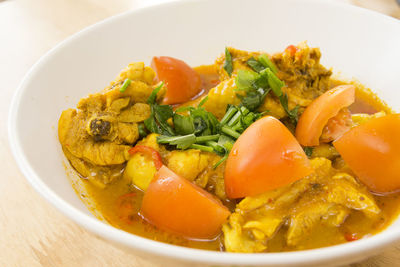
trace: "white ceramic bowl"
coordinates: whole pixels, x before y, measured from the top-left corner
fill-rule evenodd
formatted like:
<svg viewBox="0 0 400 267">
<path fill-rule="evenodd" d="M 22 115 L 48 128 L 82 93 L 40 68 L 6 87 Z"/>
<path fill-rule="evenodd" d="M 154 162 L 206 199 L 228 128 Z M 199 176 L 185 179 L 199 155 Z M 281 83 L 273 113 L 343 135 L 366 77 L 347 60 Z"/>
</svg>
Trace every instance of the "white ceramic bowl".
<svg viewBox="0 0 400 267">
<path fill-rule="evenodd" d="M 190 1 L 174 2 L 126 13 L 106 20 L 86 29 L 63 42 L 48 53 L 30 70 L 16 93 L 10 112 L 9 125 L 9 137 L 13 153 L 21 170 L 35 189 L 62 212 L 81 225 L 100 236 L 143 256 L 163 262 L 162 266 L 175 266 L 179 263 L 203 266 L 282 266 L 299 265 L 308 266 L 320 264 L 333 265 L 353 262 L 369 256 L 400 239 L 400 220 L 395 221 L 388 229 L 372 237 L 349 243 L 320 249 L 286 253 L 246 254 L 223 253 L 184 248 L 142 238 L 114 228 L 96 219 L 79 200 L 67 179 L 63 163 L 64 158 L 56 135 L 57 121 L 62 110 L 75 106 L 81 97 L 100 90 L 111 81 L 122 68 L 132 61 L 144 61 L 148 63 L 153 55 L 167 55 L 180 58 L 192 65 L 211 63 L 224 49 L 226 45 L 248 50 L 281 51 L 288 45 L 307 40 L 311 46 L 318 46 L 322 50 L 323 64 L 349 76 L 353 76 L 372 88 L 396 110 L 400 108 L 400 80 L 399 73 L 400 51 L 400 21 L 366 10 L 332 2 L 319 0 L 283 0 L 279 1 L 265 0 L 240 1 L 236 0 L 220 0 Z"/>
</svg>

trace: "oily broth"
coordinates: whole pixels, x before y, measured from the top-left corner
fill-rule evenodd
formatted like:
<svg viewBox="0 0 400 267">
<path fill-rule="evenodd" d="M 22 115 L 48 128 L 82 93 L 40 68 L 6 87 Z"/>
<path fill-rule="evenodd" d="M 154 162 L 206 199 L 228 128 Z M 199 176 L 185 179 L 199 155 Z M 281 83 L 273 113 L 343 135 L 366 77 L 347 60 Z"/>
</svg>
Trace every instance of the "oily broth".
<svg viewBox="0 0 400 267">
<path fill-rule="evenodd" d="M 139 213 L 142 198 L 144 193 L 140 190 L 132 186 L 131 182 L 122 178 L 102 189 L 85 180 L 83 180 L 87 195 L 94 203 L 95 207 L 95 213 L 103 215 L 101 217 L 111 225 L 115 227 L 136 235 L 154 240 L 176 245 L 194 248 L 218 251 L 224 251 L 221 235 L 212 240 L 205 240 L 199 241 L 186 239 L 177 235 L 160 230 L 143 220 Z M 336 228 L 332 227 L 317 226 L 313 231 L 304 238 L 298 246 L 294 247 L 287 246 L 285 240 L 287 225 L 283 225 L 278 231 L 272 239 L 268 241 L 268 252 L 275 252 L 301 250 L 329 246 L 347 242 L 346 236 L 351 235 L 356 239 L 380 232 L 390 224 L 397 216 L 399 212 L 400 202 L 400 193 L 396 193 L 388 196 L 375 196 L 375 199 L 382 212 L 374 219 L 368 218 L 361 212 L 357 211 L 353 211 L 342 225 Z M 392 113 L 391 109 L 373 93 L 358 83 L 353 83 L 356 87 L 356 101 L 350 108 L 352 113 L 364 112 L 369 113 L 373 113 L 379 110 L 383 110 L 388 113 Z M 218 84 L 218 75 L 214 65 L 196 67 L 195 69 L 200 75 L 203 82 L 203 90 L 196 98 L 182 105 L 183 106 L 194 106 L 198 104 L 202 96 Z M 134 195 L 132 203 L 133 211 L 129 221 L 123 220 L 118 213 L 117 207 L 120 196 L 133 192 Z M 339 80 L 332 80 L 332 87 L 345 83 Z"/>
</svg>

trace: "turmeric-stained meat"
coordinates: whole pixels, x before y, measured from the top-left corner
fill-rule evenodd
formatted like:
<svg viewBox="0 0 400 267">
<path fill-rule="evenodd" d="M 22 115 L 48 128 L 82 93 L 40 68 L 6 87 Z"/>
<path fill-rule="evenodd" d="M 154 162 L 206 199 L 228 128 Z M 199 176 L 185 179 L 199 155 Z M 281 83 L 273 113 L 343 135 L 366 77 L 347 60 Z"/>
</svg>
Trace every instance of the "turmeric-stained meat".
<svg viewBox="0 0 400 267">
<path fill-rule="evenodd" d="M 288 186 L 274 190 L 252 197 L 246 197 L 237 205 L 236 209 L 223 229 L 225 237 L 225 247 L 228 251 L 243 252 L 257 252 L 268 249 L 268 241 L 272 239 L 281 226 L 286 225 L 287 230 L 286 237 L 286 244 L 295 248 L 304 238 L 311 234 L 316 226 L 321 225 L 328 227 L 338 227 L 342 225 L 352 210 L 358 210 L 362 212 L 368 217 L 372 218 L 381 212 L 376 204 L 372 195 L 349 174 L 340 172 L 331 166 L 331 161 L 325 158 L 315 158 L 310 161 L 315 172 L 310 175 Z M 242 247 L 239 242 L 245 242 L 252 245 Z"/>
<path fill-rule="evenodd" d="M 145 120 L 150 114 L 150 109 L 149 105 L 144 103 L 153 89 L 154 72 L 149 67 L 145 67 L 143 63 L 132 63 L 125 69 L 121 73 L 111 85 L 99 93 L 90 95 L 80 100 L 77 106 L 78 110 L 70 109 L 63 112 L 59 120 L 58 130 L 60 143 L 61 143 L 67 157 L 75 168 L 82 176 L 86 177 L 90 176 L 86 170 L 90 169 L 94 174 L 97 167 L 103 173 L 105 173 L 104 169 L 108 167 L 111 169 L 116 165 L 124 164 L 129 158 L 128 151 L 139 138 L 139 132 L 137 123 Z M 133 81 L 124 92 L 120 92 L 120 86 L 127 77 Z M 98 178 L 97 182 L 105 184 L 109 182 L 102 178 Z"/>
</svg>

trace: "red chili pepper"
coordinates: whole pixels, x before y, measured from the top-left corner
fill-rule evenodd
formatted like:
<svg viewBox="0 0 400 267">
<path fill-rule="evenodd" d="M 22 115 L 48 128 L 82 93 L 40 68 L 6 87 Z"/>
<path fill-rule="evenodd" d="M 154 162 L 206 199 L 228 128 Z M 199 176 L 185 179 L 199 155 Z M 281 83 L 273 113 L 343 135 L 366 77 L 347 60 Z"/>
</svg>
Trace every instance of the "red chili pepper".
<svg viewBox="0 0 400 267">
<path fill-rule="evenodd" d="M 161 156 L 158 151 L 150 147 L 142 145 L 136 145 L 135 147 L 131 148 L 128 152 L 132 155 L 138 152 L 146 154 L 151 156 L 153 160 L 156 170 L 159 170 L 162 166 L 163 165 Z"/>
<path fill-rule="evenodd" d="M 357 235 L 356 233 L 345 233 L 344 236 L 345 239 L 349 242 L 355 241 L 359 239 L 360 239 Z"/>
<path fill-rule="evenodd" d="M 294 56 L 298 49 L 297 47 L 293 45 L 289 45 L 285 50 L 285 52 L 289 53 L 291 56 Z"/>
</svg>

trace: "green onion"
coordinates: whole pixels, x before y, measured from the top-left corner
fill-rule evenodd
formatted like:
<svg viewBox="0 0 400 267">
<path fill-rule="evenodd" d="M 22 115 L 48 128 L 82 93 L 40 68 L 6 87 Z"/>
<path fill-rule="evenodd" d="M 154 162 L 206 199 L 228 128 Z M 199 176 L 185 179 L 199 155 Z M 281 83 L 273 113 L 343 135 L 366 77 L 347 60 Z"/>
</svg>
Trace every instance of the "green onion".
<svg viewBox="0 0 400 267">
<path fill-rule="evenodd" d="M 219 134 L 216 134 L 214 135 L 200 136 L 196 137 L 195 141 L 196 143 L 200 143 L 210 141 L 216 141 L 218 140 L 220 136 Z"/>
<path fill-rule="evenodd" d="M 220 165 L 227 159 L 229 155 L 227 154 L 225 154 L 224 157 L 221 158 L 213 167 L 214 170 Z"/>
<path fill-rule="evenodd" d="M 188 148 L 195 149 L 196 149 L 207 152 L 212 152 L 214 151 L 212 147 L 205 146 L 203 145 L 193 144 Z"/>
<path fill-rule="evenodd" d="M 241 106 L 238 112 L 236 112 L 236 113 L 231 119 L 228 123 L 228 126 L 232 126 L 236 124 L 239 120 L 241 117 L 242 116 L 246 115 L 250 112 L 249 111 L 246 107 L 242 106 L 242 108 Z"/>
<path fill-rule="evenodd" d="M 207 140 L 206 145 L 211 147 L 218 153 L 223 154 L 225 151 L 225 149 L 219 145 L 218 144 L 217 142 L 213 141 L 208 141 Z"/>
<path fill-rule="evenodd" d="M 278 78 L 272 71 L 272 70 L 268 68 L 264 70 L 263 69 L 262 73 L 266 73 L 268 80 L 268 82 L 272 90 L 277 97 L 281 97 L 283 93 L 281 89 L 285 84 L 285 83 Z"/>
<path fill-rule="evenodd" d="M 222 119 L 221 119 L 220 123 L 223 124 L 229 123 L 228 122 L 231 118 L 238 110 L 235 106 L 230 106 L 229 108 Z"/>
<path fill-rule="evenodd" d="M 126 79 L 125 80 L 121 86 L 119 90 L 121 93 L 125 92 L 127 88 L 131 83 L 132 81 L 128 78 Z"/>
<path fill-rule="evenodd" d="M 230 136 L 235 138 L 235 139 L 239 138 L 240 135 L 241 134 L 231 129 L 230 127 L 226 126 L 222 126 L 221 131 L 226 134 Z"/>
<path fill-rule="evenodd" d="M 263 54 L 258 57 L 258 61 L 265 67 L 271 69 L 271 70 L 273 73 L 277 73 L 277 69 L 273 62 L 269 59 L 268 55 L 264 54 Z"/>
</svg>

